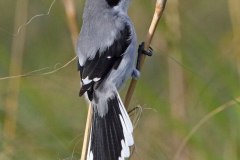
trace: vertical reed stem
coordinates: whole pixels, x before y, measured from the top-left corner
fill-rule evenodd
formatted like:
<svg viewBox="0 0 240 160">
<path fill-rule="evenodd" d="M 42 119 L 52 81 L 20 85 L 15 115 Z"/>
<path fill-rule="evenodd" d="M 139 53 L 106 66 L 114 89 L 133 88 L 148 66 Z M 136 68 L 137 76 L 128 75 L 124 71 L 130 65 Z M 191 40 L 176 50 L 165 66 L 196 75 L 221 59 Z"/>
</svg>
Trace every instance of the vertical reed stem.
<svg viewBox="0 0 240 160">
<path fill-rule="evenodd" d="M 69 29 L 71 34 L 72 42 L 74 49 L 76 49 L 76 44 L 78 36 L 79 31 L 76 18 L 76 10 L 74 6 L 75 6 L 74 1 L 75 0 L 63 0 L 64 8 L 65 6 L 65 11 L 67 18 Z"/>
<path fill-rule="evenodd" d="M 240 9 L 239 11 L 240 5 L 240 1 L 238 0 L 228 0 L 228 4 L 229 8 L 231 23 L 232 23 L 233 39 L 233 59 L 237 62 L 235 62 L 237 67 L 239 79 L 240 81 L 240 45 L 239 47 L 240 41 L 240 29 L 239 31 L 240 25 Z"/>
<path fill-rule="evenodd" d="M 5 114 L 3 128 L 4 148 L 4 152 L 10 156 L 13 154 L 14 150 L 13 142 L 14 142 L 16 135 L 16 125 L 18 109 L 18 101 L 20 86 L 20 79 L 10 79 L 7 86 L 7 95 L 5 103 Z M 26 29 L 22 29 L 17 36 L 13 38 L 13 40 L 11 49 L 11 53 L 9 71 L 9 75 L 20 75 L 22 71 L 22 60 L 24 49 L 25 39 L 26 33 Z M 28 0 L 19 0 L 17 1 L 16 2 L 16 8 L 14 26 L 14 33 L 17 33 L 18 29 L 18 28 L 21 24 L 25 23 L 27 19 L 28 9 Z"/>
</svg>

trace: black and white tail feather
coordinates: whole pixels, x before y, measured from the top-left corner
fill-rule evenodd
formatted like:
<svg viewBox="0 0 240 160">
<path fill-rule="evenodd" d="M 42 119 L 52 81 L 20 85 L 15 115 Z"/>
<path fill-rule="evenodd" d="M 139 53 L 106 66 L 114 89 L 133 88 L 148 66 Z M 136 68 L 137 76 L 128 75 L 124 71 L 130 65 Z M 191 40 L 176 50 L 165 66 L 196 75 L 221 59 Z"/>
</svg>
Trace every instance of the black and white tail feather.
<svg viewBox="0 0 240 160">
<path fill-rule="evenodd" d="M 91 132 L 88 149 L 87 160 L 124 160 L 130 156 L 130 146 L 134 145 L 133 134 L 132 136 L 133 130 L 133 126 L 124 106 L 118 93 L 117 92 L 107 100 L 108 110 L 106 115 L 102 116 L 96 111 L 93 112 L 93 122 L 91 128 Z M 98 106 L 93 106 L 94 110 Z"/>
</svg>

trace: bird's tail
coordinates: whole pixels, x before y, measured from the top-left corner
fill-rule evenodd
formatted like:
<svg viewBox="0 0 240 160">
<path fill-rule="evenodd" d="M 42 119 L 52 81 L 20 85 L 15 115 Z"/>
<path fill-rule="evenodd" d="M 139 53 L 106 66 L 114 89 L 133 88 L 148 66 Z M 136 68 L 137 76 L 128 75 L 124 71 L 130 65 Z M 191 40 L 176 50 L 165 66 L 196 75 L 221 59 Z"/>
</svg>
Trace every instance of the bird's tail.
<svg viewBox="0 0 240 160">
<path fill-rule="evenodd" d="M 132 123 L 120 98 L 119 94 L 115 92 L 115 95 L 108 99 L 107 102 L 108 108 L 108 112 L 101 117 L 97 111 L 93 111 L 93 116 L 91 129 L 91 133 L 89 142 L 87 160 L 124 160 L 130 156 L 130 148 L 134 143 L 132 132 L 133 134 L 133 128 Z M 102 106 L 93 106 L 94 110 L 97 108 Z"/>
</svg>

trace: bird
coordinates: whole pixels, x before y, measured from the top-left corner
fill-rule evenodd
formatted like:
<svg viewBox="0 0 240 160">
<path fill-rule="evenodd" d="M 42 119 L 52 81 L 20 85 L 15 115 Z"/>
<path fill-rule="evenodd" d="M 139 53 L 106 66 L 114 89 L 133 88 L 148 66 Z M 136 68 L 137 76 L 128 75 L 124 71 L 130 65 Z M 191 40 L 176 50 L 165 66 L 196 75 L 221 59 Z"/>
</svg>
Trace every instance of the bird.
<svg viewBox="0 0 240 160">
<path fill-rule="evenodd" d="M 79 92 L 79 96 L 85 96 L 86 100 L 90 103 L 93 108 L 92 123 L 90 129 L 90 135 L 87 153 L 87 160 L 124 160 L 130 157 L 130 147 L 134 145 L 133 130 L 133 125 L 121 99 L 119 91 L 129 77 L 138 78 L 140 74 L 138 70 L 135 66 L 137 47 L 137 40 L 135 30 L 132 22 L 127 13 L 129 5 L 131 0 L 86 0 L 82 18 L 82 26 L 77 43 L 78 69 L 80 72 L 81 88 Z"/>
</svg>

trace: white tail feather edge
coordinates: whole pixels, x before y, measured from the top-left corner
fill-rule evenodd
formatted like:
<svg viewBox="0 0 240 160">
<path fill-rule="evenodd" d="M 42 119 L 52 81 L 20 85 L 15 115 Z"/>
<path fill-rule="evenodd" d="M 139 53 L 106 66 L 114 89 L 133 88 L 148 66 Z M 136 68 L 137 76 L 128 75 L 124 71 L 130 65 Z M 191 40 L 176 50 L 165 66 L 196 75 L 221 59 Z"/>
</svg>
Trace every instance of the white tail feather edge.
<svg viewBox="0 0 240 160">
<path fill-rule="evenodd" d="M 124 136 L 124 140 L 121 141 L 122 146 L 121 157 L 119 157 L 119 160 L 124 160 L 124 158 L 128 158 L 130 155 L 130 151 L 129 147 L 133 145 L 134 144 L 133 135 L 132 136 L 133 130 L 133 126 L 129 116 L 124 106 L 118 93 L 117 94 L 119 102 L 119 105 L 121 113 L 120 118 L 123 129 Z"/>
<path fill-rule="evenodd" d="M 91 144 L 90 141 L 91 143 L 92 131 L 92 126 L 91 126 L 89 138 L 88 149 L 87 156 L 87 160 L 93 160 L 93 155 L 92 150 L 90 153 L 90 148 Z"/>
</svg>

